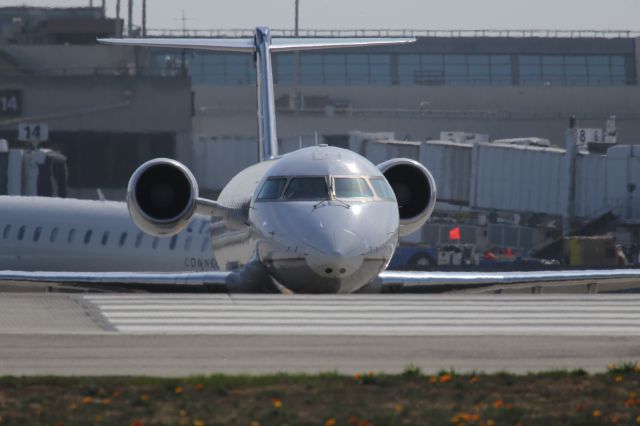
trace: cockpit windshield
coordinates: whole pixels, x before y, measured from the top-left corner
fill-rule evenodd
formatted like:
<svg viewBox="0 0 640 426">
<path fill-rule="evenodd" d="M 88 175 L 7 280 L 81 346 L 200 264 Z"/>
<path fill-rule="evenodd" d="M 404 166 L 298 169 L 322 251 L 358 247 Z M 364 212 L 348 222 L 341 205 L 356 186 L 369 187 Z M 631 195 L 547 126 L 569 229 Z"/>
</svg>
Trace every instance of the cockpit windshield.
<svg viewBox="0 0 640 426">
<path fill-rule="evenodd" d="M 271 178 L 266 181 L 261 190 L 258 196 L 258 200 L 269 200 L 278 199 L 281 195 L 284 188 L 286 184 L 287 180 L 286 178 Z"/>
<path fill-rule="evenodd" d="M 395 200 L 395 194 L 390 186 L 387 182 L 385 178 L 379 177 L 374 177 L 370 179 L 371 183 L 378 196 L 383 199 Z"/>
<path fill-rule="evenodd" d="M 329 197 L 327 185 L 325 177 L 301 177 L 297 178 L 292 178 L 289 183 L 285 191 L 283 198 L 287 200 L 306 199 L 319 200 L 326 199 Z"/>
<path fill-rule="evenodd" d="M 372 198 L 373 194 L 365 179 L 363 178 L 339 177 L 333 178 L 335 198 Z"/>
</svg>

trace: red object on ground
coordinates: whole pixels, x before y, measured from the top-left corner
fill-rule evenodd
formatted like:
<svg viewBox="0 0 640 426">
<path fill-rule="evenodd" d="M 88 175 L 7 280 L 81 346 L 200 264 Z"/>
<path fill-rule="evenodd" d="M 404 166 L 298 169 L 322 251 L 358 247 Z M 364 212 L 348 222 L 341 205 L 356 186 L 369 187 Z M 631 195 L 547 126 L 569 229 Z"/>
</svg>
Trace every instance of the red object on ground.
<svg viewBox="0 0 640 426">
<path fill-rule="evenodd" d="M 460 240 L 461 238 L 460 228 L 459 227 L 455 227 L 449 231 L 449 239 L 452 240 Z"/>
</svg>

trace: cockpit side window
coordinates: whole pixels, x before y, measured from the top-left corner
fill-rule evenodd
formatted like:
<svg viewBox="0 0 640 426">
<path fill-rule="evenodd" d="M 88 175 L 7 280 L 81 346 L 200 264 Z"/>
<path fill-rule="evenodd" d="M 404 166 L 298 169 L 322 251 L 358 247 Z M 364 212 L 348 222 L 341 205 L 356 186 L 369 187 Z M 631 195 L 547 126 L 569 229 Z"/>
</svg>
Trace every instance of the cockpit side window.
<svg viewBox="0 0 640 426">
<path fill-rule="evenodd" d="M 391 200 L 396 200 L 395 195 L 385 178 L 379 177 L 375 177 L 370 179 L 372 185 L 379 198 Z"/>
<path fill-rule="evenodd" d="M 292 178 L 289 183 L 285 191 L 283 199 L 287 200 L 319 200 L 326 199 L 329 197 L 327 185 L 325 177 L 301 177 L 299 178 Z"/>
<path fill-rule="evenodd" d="M 373 198 L 373 193 L 364 178 L 337 177 L 333 179 L 334 185 L 334 191 L 336 198 Z"/>
<path fill-rule="evenodd" d="M 286 184 L 287 178 L 271 178 L 266 181 L 263 186 L 257 198 L 259 200 L 272 200 L 280 198 L 283 190 Z"/>
</svg>

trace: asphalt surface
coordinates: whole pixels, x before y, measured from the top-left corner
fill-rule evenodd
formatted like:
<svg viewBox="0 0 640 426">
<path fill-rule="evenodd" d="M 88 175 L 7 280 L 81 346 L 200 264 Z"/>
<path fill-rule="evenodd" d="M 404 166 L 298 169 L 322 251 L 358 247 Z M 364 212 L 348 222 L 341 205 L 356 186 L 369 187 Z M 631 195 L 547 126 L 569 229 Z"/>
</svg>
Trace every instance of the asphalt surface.
<svg viewBox="0 0 640 426">
<path fill-rule="evenodd" d="M 365 371 L 399 372 L 412 363 L 428 373 L 451 367 L 459 371 L 510 371 L 520 373 L 543 370 L 584 368 L 589 371 L 604 371 L 609 363 L 640 360 L 640 295 L 493 295 L 487 296 L 393 295 L 307 296 L 277 295 L 256 296 L 200 295 L 114 295 L 16 294 L 0 293 L 0 374 L 21 375 L 146 375 L 173 376 L 216 373 L 251 373 L 339 371 L 348 374 Z"/>
</svg>

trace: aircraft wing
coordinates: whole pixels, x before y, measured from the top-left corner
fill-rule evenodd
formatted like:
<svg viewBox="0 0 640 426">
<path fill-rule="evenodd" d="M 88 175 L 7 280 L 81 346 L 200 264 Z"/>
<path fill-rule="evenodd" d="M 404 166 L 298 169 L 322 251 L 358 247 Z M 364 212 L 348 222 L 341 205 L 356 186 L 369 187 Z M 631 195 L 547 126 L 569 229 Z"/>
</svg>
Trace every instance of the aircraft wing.
<svg viewBox="0 0 640 426">
<path fill-rule="evenodd" d="M 531 289 L 535 291 L 553 287 L 575 287 L 584 286 L 583 290 L 590 292 L 624 290 L 636 288 L 640 290 L 640 269 L 611 269 L 609 270 L 563 270 L 529 271 L 487 272 L 460 272 L 440 271 L 436 272 L 418 271 L 386 271 L 380 274 L 377 285 L 381 287 L 381 291 L 392 291 L 424 293 L 460 292 L 489 292 L 518 289 Z"/>
<path fill-rule="evenodd" d="M 218 271 L 171 273 L 121 272 L 70 272 L 12 271 L 0 271 L 0 285 L 10 287 L 14 289 L 45 288 L 51 287 L 69 289 L 75 288 L 108 291 L 120 291 L 124 290 L 135 291 L 164 292 L 234 292 L 234 286 L 231 272 Z"/>
</svg>

